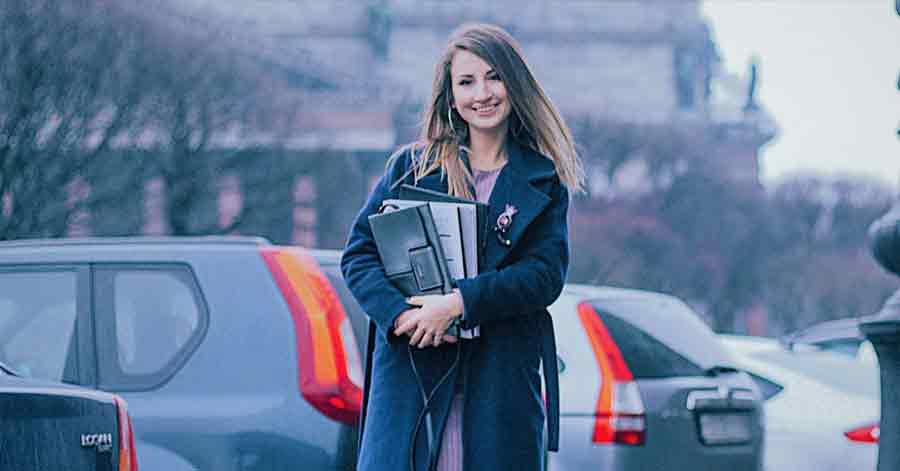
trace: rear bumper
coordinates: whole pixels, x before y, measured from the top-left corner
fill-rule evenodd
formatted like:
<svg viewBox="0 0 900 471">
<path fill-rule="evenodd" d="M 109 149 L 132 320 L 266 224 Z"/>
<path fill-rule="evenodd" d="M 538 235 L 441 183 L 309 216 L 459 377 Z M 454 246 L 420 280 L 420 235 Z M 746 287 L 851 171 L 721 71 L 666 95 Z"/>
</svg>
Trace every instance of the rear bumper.
<svg viewBox="0 0 900 471">
<path fill-rule="evenodd" d="M 585 470 L 608 471 L 631 471 L 671 469 L 715 471 L 762 471 L 762 442 L 757 442 L 745 445 L 729 446 L 703 446 L 696 437 L 667 437 L 665 431 L 655 430 L 652 426 L 648 429 L 646 445 L 632 446 L 609 444 L 596 444 L 591 442 L 594 422 L 593 416 L 575 417 L 568 416 L 561 419 L 560 452 L 549 454 L 548 469 L 554 471 L 578 471 Z M 693 445 L 684 446 L 683 440 L 693 441 Z"/>
</svg>

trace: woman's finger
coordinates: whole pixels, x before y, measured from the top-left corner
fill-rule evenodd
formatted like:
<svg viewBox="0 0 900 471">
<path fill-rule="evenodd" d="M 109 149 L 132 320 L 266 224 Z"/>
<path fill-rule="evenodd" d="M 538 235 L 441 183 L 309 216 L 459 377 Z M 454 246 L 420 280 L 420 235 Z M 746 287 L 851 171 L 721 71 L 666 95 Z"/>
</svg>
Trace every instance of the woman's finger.
<svg viewBox="0 0 900 471">
<path fill-rule="evenodd" d="M 453 335 L 446 334 L 444 335 L 443 336 L 443 342 L 445 342 L 453 344 L 457 342 L 458 338 L 457 337 Z"/>
<path fill-rule="evenodd" d="M 422 339 L 425 333 L 425 329 L 422 325 L 418 325 L 415 330 L 410 337 L 409 344 L 411 345 L 418 346 Z"/>
<path fill-rule="evenodd" d="M 417 346 L 421 349 L 433 345 L 434 339 L 434 334 L 423 329 L 424 332 Z"/>
<path fill-rule="evenodd" d="M 445 337 L 440 333 L 434 333 L 433 336 L 432 346 L 437 347 L 441 345 L 443 341 L 443 337 Z"/>
<path fill-rule="evenodd" d="M 400 336 L 406 334 L 412 330 L 417 326 L 417 321 L 413 318 L 409 318 L 407 319 L 401 320 L 398 326 L 394 331 L 394 335 Z"/>
</svg>

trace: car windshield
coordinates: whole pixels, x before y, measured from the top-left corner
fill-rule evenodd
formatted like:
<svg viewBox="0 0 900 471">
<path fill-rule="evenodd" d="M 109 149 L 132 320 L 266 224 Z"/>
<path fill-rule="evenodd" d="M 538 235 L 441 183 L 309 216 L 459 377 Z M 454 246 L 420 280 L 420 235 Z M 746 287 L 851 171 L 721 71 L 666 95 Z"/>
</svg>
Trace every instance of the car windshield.
<svg viewBox="0 0 900 471">
<path fill-rule="evenodd" d="M 828 352 L 814 351 L 760 350 L 748 354 L 749 357 L 775 365 L 811 378 L 834 388 L 845 392 L 874 398 L 878 398 L 880 393 L 879 372 L 877 365 L 858 361 L 841 355 Z"/>
</svg>

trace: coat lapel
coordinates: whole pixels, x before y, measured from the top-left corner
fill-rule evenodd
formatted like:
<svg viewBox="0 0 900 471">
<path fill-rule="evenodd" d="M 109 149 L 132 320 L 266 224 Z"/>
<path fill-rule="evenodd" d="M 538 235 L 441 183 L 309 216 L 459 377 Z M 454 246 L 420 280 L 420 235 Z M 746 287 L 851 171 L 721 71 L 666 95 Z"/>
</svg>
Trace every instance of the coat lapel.
<svg viewBox="0 0 900 471">
<path fill-rule="evenodd" d="M 545 208 L 550 202 L 550 198 L 532 185 L 535 181 L 555 176 L 555 167 L 551 160 L 523 147 L 511 139 L 507 148 L 509 161 L 498 176 L 489 200 L 489 228 L 488 241 L 482 261 L 485 269 L 493 269 L 500 265 L 513 250 L 524 235 L 528 226 Z M 503 237 L 510 241 L 509 245 L 504 245 L 499 241 L 497 231 L 494 230 L 497 220 L 506 209 L 507 205 L 514 207 L 516 211 Z"/>
</svg>

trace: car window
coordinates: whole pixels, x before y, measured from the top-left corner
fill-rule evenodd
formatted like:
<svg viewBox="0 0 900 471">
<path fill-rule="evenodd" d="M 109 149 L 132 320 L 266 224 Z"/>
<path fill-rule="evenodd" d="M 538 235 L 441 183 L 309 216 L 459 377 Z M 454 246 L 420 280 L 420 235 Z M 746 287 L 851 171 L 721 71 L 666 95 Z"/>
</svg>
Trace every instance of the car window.
<svg viewBox="0 0 900 471">
<path fill-rule="evenodd" d="M 169 271 L 124 271 L 116 273 L 114 281 L 115 297 L 115 319 L 119 366 L 124 373 L 138 375 L 150 374 L 159 370 L 174 357 L 187 341 L 199 323 L 199 311 L 190 288 Z"/>
<path fill-rule="evenodd" d="M 860 362 L 842 355 L 822 351 L 794 352 L 779 349 L 775 350 L 761 350 L 748 353 L 748 356 L 806 376 L 844 392 L 878 398 L 880 393 L 879 371 L 877 365 Z"/>
<path fill-rule="evenodd" d="M 96 291 L 103 327 L 98 334 L 101 347 L 99 354 L 101 384 L 110 389 L 145 389 L 153 387 L 174 371 L 174 365 L 198 339 L 204 325 L 204 308 L 195 286 L 192 274 L 188 268 L 179 266 L 161 267 L 119 268 L 101 267 L 96 270 Z"/>
<path fill-rule="evenodd" d="M 23 376 L 58 381 L 77 382 L 76 291 L 76 273 L 72 271 L 28 271 L 0 273 L 0 347 L 0 360 Z"/>
<path fill-rule="evenodd" d="M 607 328 L 620 350 L 634 377 L 640 379 L 691 376 L 699 376 L 704 374 L 704 370 L 696 364 L 690 361 L 647 333 L 614 316 L 604 316 L 603 320 Z"/>
<path fill-rule="evenodd" d="M 658 343 L 704 370 L 719 366 L 734 366 L 733 360 L 710 329 L 690 307 L 678 299 L 666 296 L 654 296 L 640 299 L 598 299 L 591 302 L 598 312 L 608 314 L 610 318 L 617 318 L 638 329 Z"/>
</svg>

